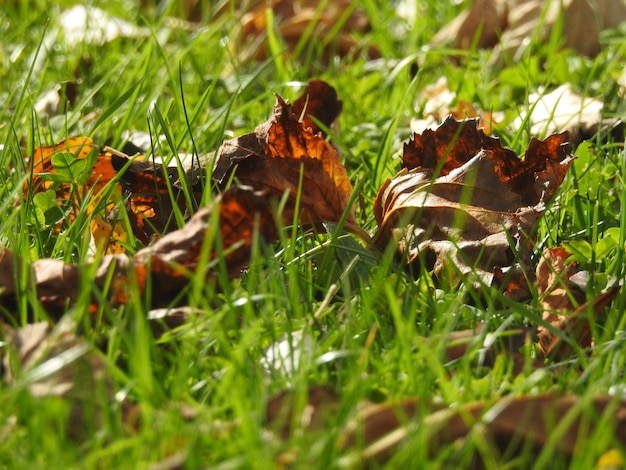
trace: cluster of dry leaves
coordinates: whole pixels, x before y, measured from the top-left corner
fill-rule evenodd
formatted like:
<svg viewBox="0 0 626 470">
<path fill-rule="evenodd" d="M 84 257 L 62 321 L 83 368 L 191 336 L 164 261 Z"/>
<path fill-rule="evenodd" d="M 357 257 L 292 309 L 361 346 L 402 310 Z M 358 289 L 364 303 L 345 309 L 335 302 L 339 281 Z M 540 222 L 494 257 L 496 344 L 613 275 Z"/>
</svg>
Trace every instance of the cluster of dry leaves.
<svg viewBox="0 0 626 470">
<path fill-rule="evenodd" d="M 548 249 L 535 270 L 530 260 L 538 218 L 564 178 L 571 162 L 567 132 L 532 141 L 521 158 L 478 127 L 477 120 L 446 119 L 439 128 L 417 134 L 404 146 L 401 171 L 382 185 L 373 205 L 378 230 L 371 238 L 357 223 L 350 201 L 353 187 L 336 151 L 324 134 L 342 110 L 335 89 L 323 82 L 314 80 L 292 105 L 278 97 L 271 118 L 248 134 L 224 142 L 211 160 L 213 183 L 221 190 L 210 205 L 196 210 L 204 183 L 197 165 L 182 178 L 178 171 L 106 147 L 100 148 L 87 138 L 73 138 L 52 147 L 40 147 L 28 160 L 32 177 L 24 184 L 24 198 L 51 191 L 72 220 L 87 200 L 93 213 L 91 230 L 99 253 L 91 264 L 76 265 L 49 258 L 26 263 L 10 250 L 0 251 L 0 306 L 8 323 L 19 324 L 18 307 L 24 289 L 29 289 L 51 319 L 62 320 L 56 328 L 42 322 L 15 329 L 4 326 L 9 350 L 6 369 L 24 372 L 60 354 L 75 358 L 45 380 L 29 384 L 32 395 L 62 395 L 82 403 L 83 371 L 92 370 L 88 384 L 107 374 L 100 357 L 63 325 L 66 313 L 85 294 L 83 276 L 92 276 L 90 310 L 96 313 L 103 302 L 113 307 L 125 304 L 136 290 L 152 293 L 151 308 L 168 307 L 185 299 L 180 295 L 194 275 L 212 276 L 221 268 L 231 277 L 238 276 L 248 262 L 252 246 L 259 238 L 270 244 L 278 240 L 281 228 L 293 224 L 322 231 L 326 222 L 337 224 L 362 238 L 367 247 L 378 255 L 391 248 L 403 265 L 432 271 L 441 281 L 454 284 L 460 281 L 495 287 L 516 301 L 529 300 L 531 290 L 537 287 L 544 314 L 540 325 L 508 331 L 508 346 L 499 341 L 484 342 L 481 366 L 489 366 L 501 355 L 509 356 L 517 372 L 564 360 L 592 347 L 591 321 L 618 293 L 617 285 L 590 301 L 568 281 L 577 272 L 562 248 Z M 550 439 L 551 423 L 573 414 L 573 418 L 557 449 L 572 456 L 577 440 L 594 434 L 599 417 L 614 413 L 615 445 L 626 445 L 626 402 L 602 395 L 591 402 L 594 417 L 581 410 L 576 396 L 543 395 L 528 397 L 507 397 L 488 402 L 443 409 L 409 399 L 396 403 L 355 407 L 355 420 L 342 435 L 341 448 L 363 447 L 353 458 L 384 461 L 411 431 L 418 412 L 429 411 L 418 421 L 427 425 L 432 448 L 470 436 L 478 426 L 503 453 L 510 446 L 539 448 Z M 273 398 L 268 405 L 268 427 L 288 436 L 295 411 L 289 392 Z M 304 428 L 324 425 L 324 417 L 337 401 L 325 387 L 310 389 L 307 419 L 299 420 Z M 450 361 L 469 353 L 487 331 L 457 331 L 448 338 L 447 356 Z M 86 163 L 82 185 L 73 186 L 58 176 L 59 169 Z M 135 238 L 146 246 L 133 254 L 127 253 L 129 235 L 119 221 L 126 218 Z M 535 363 L 517 351 L 521 344 L 537 343 Z M 171 223 L 175 210 L 188 220 L 181 229 Z M 110 396 L 111 380 L 99 393 Z"/>
</svg>

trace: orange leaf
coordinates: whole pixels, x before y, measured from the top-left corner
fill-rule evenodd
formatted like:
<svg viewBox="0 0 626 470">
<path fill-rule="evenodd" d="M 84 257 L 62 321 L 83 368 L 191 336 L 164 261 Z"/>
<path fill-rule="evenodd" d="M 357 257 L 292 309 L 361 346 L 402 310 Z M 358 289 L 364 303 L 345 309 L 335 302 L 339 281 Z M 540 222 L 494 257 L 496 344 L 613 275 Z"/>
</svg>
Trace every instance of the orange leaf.
<svg viewBox="0 0 626 470">
<path fill-rule="evenodd" d="M 214 179 L 223 185 L 228 182 L 233 171 L 237 182 L 264 191 L 277 198 L 282 197 L 285 192 L 289 192 L 289 201 L 284 214 L 284 222 L 290 226 L 293 220 L 300 179 L 302 174 L 302 190 L 300 196 L 300 218 L 303 224 L 321 227 L 322 222 L 338 222 L 346 209 L 352 188 L 345 169 L 341 163 L 335 150 L 320 134 L 314 134 L 311 128 L 302 124 L 286 102 L 278 96 L 273 117 L 265 123 L 257 127 L 254 133 L 246 134 L 236 139 L 224 142 L 218 153 L 213 174 Z M 354 223 L 354 215 L 351 210 L 347 218 L 347 223 Z"/>
</svg>

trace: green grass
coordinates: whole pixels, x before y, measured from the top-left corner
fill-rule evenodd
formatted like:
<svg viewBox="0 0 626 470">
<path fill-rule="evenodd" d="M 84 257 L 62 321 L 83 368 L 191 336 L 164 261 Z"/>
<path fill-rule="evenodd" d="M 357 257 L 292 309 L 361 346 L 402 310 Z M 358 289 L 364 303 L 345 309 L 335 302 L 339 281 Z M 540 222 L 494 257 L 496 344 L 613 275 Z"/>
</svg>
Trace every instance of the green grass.
<svg viewBox="0 0 626 470">
<path fill-rule="evenodd" d="M 574 359 L 582 374 L 529 370 L 515 377 L 505 357 L 490 371 L 476 367 L 472 356 L 446 365 L 439 335 L 485 322 L 490 332 L 506 324 L 527 324 L 542 313 L 536 301 L 519 305 L 488 289 L 478 294 L 469 286 L 437 290 L 430 273 L 423 272 L 414 280 L 397 268 L 390 256 L 373 259 L 347 234 L 304 234 L 296 228 L 272 247 L 257 246 L 249 268 L 238 280 L 196 275 L 189 289 L 189 304 L 195 311 L 182 326 L 156 337 L 146 317 L 151 298 L 139 293 L 117 310 L 103 302 L 96 327 L 85 326 L 94 270 L 84 270 L 83 295 L 67 313 L 106 369 L 114 397 L 108 397 L 101 384 L 81 403 L 86 430 L 76 433 L 71 400 L 54 397 L 37 399 L 28 393 L 29 371 L 18 382 L 0 385 L 0 468 L 144 468 L 175 455 L 184 459 L 184 468 L 272 468 L 285 450 L 295 453 L 295 468 L 333 468 L 342 456 L 334 445 L 356 402 L 366 399 L 381 401 L 412 397 L 458 404 L 512 394 L 571 392 L 586 396 L 624 392 L 626 297 L 620 294 L 595 325 L 596 348 L 589 356 Z M 239 62 L 224 42 L 237 19 L 228 14 L 213 18 L 208 13 L 201 28 L 191 31 L 171 26 L 166 17 L 177 12 L 175 2 L 163 12 L 141 8 L 133 1 L 90 2 L 145 29 L 143 38 L 119 38 L 103 46 L 87 44 L 67 48 L 60 39 L 49 52 L 42 47 L 45 36 L 56 32 L 58 15 L 69 2 L 32 1 L 6 3 L 0 13 L 0 145 L 0 244 L 22 256 L 25 263 L 48 257 L 81 263 L 88 259 L 89 214 L 83 209 L 72 224 L 56 209 L 36 217 L 43 204 L 31 195 L 22 201 L 22 185 L 28 173 L 22 155 L 72 136 L 86 135 L 115 147 L 121 145 L 125 129 L 166 136 L 157 151 L 171 157 L 178 151 L 204 154 L 217 149 L 223 140 L 249 132 L 270 116 L 275 93 L 293 101 L 309 78 L 320 78 L 334 85 L 345 105 L 333 137 L 353 184 L 362 188 L 356 201 L 357 221 L 372 234 L 376 226 L 371 204 L 382 182 L 399 170 L 397 155 L 410 135 L 409 120 L 418 115 L 417 94 L 444 75 L 459 97 L 488 110 L 504 111 L 510 121 L 524 109 L 526 97 L 541 86 L 556 86 L 569 81 L 575 89 L 603 101 L 609 115 L 622 116 L 626 109 L 616 82 L 626 58 L 626 38 L 618 33 L 605 36 L 605 50 L 594 60 L 556 51 L 557 41 L 536 42 L 519 61 L 486 68 L 491 51 L 471 51 L 458 62 L 459 51 L 423 48 L 435 32 L 463 7 L 452 2 L 422 2 L 416 25 L 390 36 L 389 24 L 403 25 L 388 2 L 356 1 L 371 18 L 372 28 L 361 40 L 379 47 L 386 61 L 373 68 L 360 56 L 324 64 L 317 51 L 306 51 L 303 61 L 277 56 L 263 62 Z M 539 226 L 537 250 L 570 242 L 580 263 L 593 274 L 588 295 L 599 293 L 611 277 L 623 279 L 626 230 L 626 167 L 622 145 L 592 139 L 576 149 L 578 158 Z M 339 405 L 325 430 L 295 434 L 286 442 L 268 438 L 264 428 L 266 398 L 289 387 L 302 393 L 313 384 L 330 384 L 340 392 Z M 422 468 L 454 462 L 470 464 L 468 449 L 449 447 L 434 456 L 426 456 L 424 431 L 414 432 L 388 468 Z M 65 113 L 47 120 L 32 111 L 37 99 L 51 86 L 80 78 L 77 103 Z M 295 370 L 264 370 L 265 350 L 280 340 L 291 344 Z M 34 308 L 36 318 L 45 319 L 33 292 L 24 291 L 17 301 L 17 314 L 0 309 L 7 322 L 20 327 Z M 610 444 L 610 437 L 599 435 L 573 467 L 590 469 Z M 530 140 L 527 130 L 502 127 L 497 133 L 505 143 L 521 154 Z M 121 401 L 137 404 L 138 429 L 130 430 Z M 555 468 L 549 447 L 538 459 L 538 468 Z M 478 435 L 470 438 L 469 449 L 485 447 Z M 523 458 L 510 468 L 531 468 Z M 64 230 L 57 236 L 52 228 L 58 221 Z M 411 65 L 419 60 L 419 72 L 412 76 Z M 182 410 L 193 410 L 194 419 L 186 419 Z M 281 48 L 281 37 L 275 37 L 271 47 Z M 204 203 L 213 199 L 207 186 Z"/>
</svg>

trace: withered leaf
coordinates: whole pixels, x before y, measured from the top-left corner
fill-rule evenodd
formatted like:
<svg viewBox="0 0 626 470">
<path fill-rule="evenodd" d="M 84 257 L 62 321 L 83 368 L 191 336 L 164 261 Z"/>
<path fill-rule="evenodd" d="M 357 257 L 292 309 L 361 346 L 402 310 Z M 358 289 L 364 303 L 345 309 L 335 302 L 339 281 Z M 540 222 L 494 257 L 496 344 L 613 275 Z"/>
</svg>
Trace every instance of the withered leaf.
<svg viewBox="0 0 626 470">
<path fill-rule="evenodd" d="M 219 240 L 211 248 L 208 261 L 223 258 L 228 276 L 236 276 L 248 262 L 252 245 L 256 234 L 270 242 L 276 240 L 277 234 L 274 218 L 267 199 L 264 194 L 242 187 L 233 187 L 219 196 L 214 204 L 197 212 L 182 229 L 169 233 L 151 246 L 140 250 L 132 257 L 122 254 L 103 256 L 97 268 L 93 286 L 102 289 L 112 275 L 112 287 L 108 294 L 110 302 L 115 305 L 127 302 L 130 279 L 134 279 L 142 293 L 149 285 L 152 293 L 152 307 L 157 307 L 169 305 L 189 282 L 189 274 L 197 270 L 202 247 L 208 232 L 213 211 L 219 210 Z M 80 294 L 81 284 L 80 280 L 85 267 L 53 259 L 40 259 L 27 266 L 32 281 L 29 288 L 34 290 L 39 301 L 52 318 L 60 318 Z M 9 250 L 0 252 L 0 267 L 7 268 L 0 277 L 0 305 L 7 307 L 7 311 L 14 311 L 18 288 L 15 280 L 23 262 Z M 96 297 L 94 297 L 91 310 L 97 311 Z"/>
<path fill-rule="evenodd" d="M 334 54 L 345 56 L 353 53 L 359 49 L 359 42 L 352 36 L 352 32 L 362 32 L 369 29 L 369 18 L 359 9 L 351 9 L 352 3 L 347 0 L 342 0 L 321 4 L 316 0 L 302 0 L 295 2 L 288 0 L 271 0 L 267 2 L 260 2 L 244 5 L 240 27 L 235 29 L 231 43 L 238 46 L 244 43 L 245 47 L 238 51 L 241 61 L 253 58 L 259 60 L 266 58 L 268 52 L 265 46 L 267 34 L 267 9 L 271 10 L 277 29 L 289 51 L 303 53 L 296 50 L 304 35 L 310 34 L 308 44 L 314 44 L 318 47 L 324 47 L 324 56 L 327 61 Z M 380 52 L 377 47 L 372 45 L 365 47 L 365 52 L 371 60 L 380 57 Z M 351 11 L 346 18 L 346 11 Z"/>
<path fill-rule="evenodd" d="M 316 385 L 308 389 L 304 400 L 298 400 L 298 392 L 291 390 L 280 392 L 270 398 L 266 407 L 266 425 L 284 439 L 288 438 L 292 432 L 294 424 L 299 428 L 307 430 L 324 430 L 324 425 L 331 413 L 336 409 L 338 402 L 338 396 L 335 390 L 327 385 Z M 298 419 L 294 422 L 294 415 L 298 415 Z"/>
<path fill-rule="evenodd" d="M 319 127 L 311 118 L 315 118 L 328 128 L 331 126 L 341 112 L 342 108 L 342 103 L 338 98 L 336 90 L 331 86 L 325 82 L 320 80 L 311 80 L 308 84 L 305 90 L 294 102 L 291 110 L 302 122 L 305 128 L 310 128 L 313 133 L 316 134 L 323 132 Z"/>
<path fill-rule="evenodd" d="M 502 355 L 508 357 L 512 363 L 513 373 L 518 374 L 522 373 L 527 365 L 538 367 L 544 366 L 538 361 L 530 361 L 518 350 L 525 344 L 529 343 L 532 338 L 532 327 L 512 327 L 495 334 L 486 334 L 484 324 L 478 324 L 475 329 L 455 331 L 451 332 L 446 339 L 446 358 L 448 362 L 454 361 L 464 357 L 473 350 L 477 351 L 476 365 L 484 367 L 493 367 L 497 358 Z"/>
<path fill-rule="evenodd" d="M 510 459 L 531 448 L 537 455 L 546 444 L 554 445 L 558 456 L 571 457 L 577 452 L 584 452 L 590 436 L 597 431 L 601 422 L 604 427 L 608 422 L 613 428 L 614 441 L 607 445 L 626 445 L 626 401 L 608 396 L 599 396 L 589 400 L 573 395 L 554 395 L 547 394 L 538 396 L 506 397 L 494 401 L 469 403 L 455 408 L 444 408 L 421 403 L 411 398 L 386 404 L 366 406 L 358 412 L 354 425 L 347 429 L 343 443 L 344 449 L 352 448 L 363 442 L 363 449 L 355 454 L 349 454 L 347 463 L 377 465 L 389 459 L 410 434 L 413 423 L 421 423 L 428 440 L 430 455 L 434 454 L 444 446 L 468 437 L 474 428 L 478 427 L 486 443 L 492 446 L 491 455 L 508 455 Z M 556 425 L 562 425 L 567 415 L 569 423 L 557 440 L 553 438 Z M 429 409 L 434 411 L 424 417 L 417 414 Z"/>
<path fill-rule="evenodd" d="M 466 48 L 473 47 L 477 38 L 477 47 L 487 48 L 496 47 L 495 56 L 505 55 L 510 58 L 517 51 L 525 47 L 528 38 L 533 35 L 537 27 L 542 28 L 536 32 L 542 40 L 548 38 L 557 31 L 562 37 L 562 46 L 576 50 L 578 53 L 592 57 L 601 51 L 600 34 L 603 30 L 617 27 L 622 21 L 626 20 L 626 5 L 622 1 L 602 0 L 587 1 L 565 0 L 561 2 L 547 3 L 540 0 L 480 0 L 471 3 L 471 7 L 467 11 L 463 12 L 435 36 L 433 43 L 452 43 L 458 48 Z M 476 38 L 477 30 L 481 34 Z"/>
<path fill-rule="evenodd" d="M 335 149 L 319 134 L 315 134 L 311 128 L 304 125 L 293 112 L 291 106 L 278 96 L 273 117 L 250 133 L 223 143 L 217 154 L 213 177 L 221 186 L 227 183 L 233 172 L 236 180 L 241 184 L 265 191 L 273 197 L 280 198 L 285 192 L 289 192 L 289 201 L 283 215 L 285 223 L 289 225 L 294 222 L 295 204 L 297 197 L 300 179 L 302 174 L 302 187 L 299 210 L 301 222 L 306 226 L 321 227 L 322 222 L 338 222 L 346 209 L 352 188 L 345 169 L 341 163 Z M 354 215 L 351 209 L 346 219 L 348 223 L 355 223 Z"/>
<path fill-rule="evenodd" d="M 477 126 L 476 120 L 456 121 L 450 117 L 435 131 L 428 130 L 405 145 L 402 171 L 383 184 L 374 202 L 374 211 L 379 228 L 374 241 L 383 250 L 392 239 L 398 246 L 398 251 L 411 263 L 419 260 L 420 254 L 427 254 L 428 268 L 434 268 L 437 275 L 442 276 L 447 268 L 457 269 L 463 274 L 474 272 L 486 283 L 491 284 L 494 269 L 510 266 L 513 260 L 510 238 L 516 243 L 518 250 L 523 253 L 530 241 L 529 237 L 544 205 L 563 180 L 571 160 L 568 156 L 567 134 L 558 134 L 541 141 L 532 139 L 522 160 L 514 152 L 501 146 L 499 140 L 485 135 Z"/>
<path fill-rule="evenodd" d="M 159 236 L 175 228 L 173 214 L 175 205 L 182 214 L 187 215 L 189 211 L 180 184 L 178 170 L 174 167 L 168 167 L 138 158 L 132 159 L 110 147 L 98 148 L 90 138 L 74 137 L 61 142 L 57 145 L 40 147 L 36 149 L 30 162 L 30 178 L 24 183 L 24 196 L 54 188 L 58 204 L 70 206 L 68 219 L 70 223 L 84 204 L 84 199 L 89 198 L 87 212 L 91 213 L 98 208 L 102 197 L 106 194 L 107 199 L 102 205 L 102 216 L 95 215 L 91 225 L 92 233 L 98 247 L 105 253 L 120 253 L 125 251 L 123 243 L 127 240 L 127 235 L 117 220 L 118 203 L 124 195 L 127 214 L 135 237 L 145 245 L 149 244 L 153 237 Z M 92 162 L 86 162 L 88 177 L 78 185 L 66 178 L 59 178 L 54 163 L 55 155 L 72 154 L 66 160 L 73 166 L 72 158 L 78 162 L 95 157 Z M 188 182 L 195 199 L 198 181 Z M 105 193 L 106 186 L 111 184 L 113 188 Z"/>
<path fill-rule="evenodd" d="M 528 112 L 522 111 L 520 115 L 511 125 L 515 128 L 519 128 L 526 122 L 530 123 L 530 132 L 534 135 L 539 135 L 566 130 L 569 131 L 571 144 L 576 145 L 586 139 L 590 139 L 599 133 L 602 138 L 610 137 L 617 142 L 624 141 L 624 123 L 618 118 L 603 118 L 604 103 L 599 100 L 581 95 L 575 92 L 570 84 L 564 84 L 553 90 L 531 94 L 528 98 Z"/>
<path fill-rule="evenodd" d="M 70 406 L 65 432 L 73 439 L 82 440 L 96 429 L 100 428 L 107 418 L 109 403 L 113 402 L 113 381 L 106 361 L 83 339 L 74 334 L 75 325 L 67 319 L 51 328 L 47 322 L 41 322 L 14 329 L 3 325 L 3 331 L 6 342 L 5 352 L 2 363 L 7 383 L 25 385 L 29 393 L 35 398 L 43 401 L 50 397 L 57 397 L 68 402 Z"/>
<path fill-rule="evenodd" d="M 180 185 L 178 169 L 176 167 L 166 166 L 145 160 L 135 158 L 131 160 L 117 151 L 112 157 L 112 165 L 116 172 L 120 173 L 119 181 L 127 201 L 127 211 L 134 235 L 145 245 L 149 244 L 153 239 L 177 228 L 173 215 L 175 208 L 186 216 L 191 208 L 187 208 L 187 203 Z M 199 183 L 195 181 L 189 185 L 194 196 L 192 203 L 200 199 L 195 186 Z"/>
<path fill-rule="evenodd" d="M 72 194 L 68 184 L 63 184 L 49 176 L 57 173 L 53 164 L 53 156 L 64 154 L 71 154 L 78 160 L 85 160 L 92 152 L 99 151 L 90 138 L 82 137 L 74 137 L 65 140 L 53 146 L 43 146 L 36 148 L 29 163 L 28 173 L 32 176 L 24 183 L 24 197 L 27 197 L 29 192 L 40 192 L 50 189 L 55 189 L 58 200 L 62 201 L 73 202 L 75 206 L 81 203 L 74 198 L 83 198 L 89 190 L 93 195 L 97 195 L 114 177 L 116 173 L 111 164 L 110 154 L 101 154 L 92 167 L 88 168 L 89 174 L 83 186 L 75 188 L 76 194 Z M 78 207 L 73 207 L 74 211 Z"/>
<path fill-rule="evenodd" d="M 568 262 L 569 254 L 563 247 L 545 249 L 543 255 L 538 265 L 536 274 L 538 291 L 543 311 L 543 320 L 553 328 L 539 326 L 537 332 L 539 351 L 542 355 L 556 361 L 564 360 L 575 354 L 575 345 L 584 350 L 592 346 L 591 323 L 594 317 L 612 301 L 620 290 L 620 286 L 614 286 L 593 299 L 586 301 L 586 294 L 568 281 L 577 271 L 576 263 Z"/>
</svg>

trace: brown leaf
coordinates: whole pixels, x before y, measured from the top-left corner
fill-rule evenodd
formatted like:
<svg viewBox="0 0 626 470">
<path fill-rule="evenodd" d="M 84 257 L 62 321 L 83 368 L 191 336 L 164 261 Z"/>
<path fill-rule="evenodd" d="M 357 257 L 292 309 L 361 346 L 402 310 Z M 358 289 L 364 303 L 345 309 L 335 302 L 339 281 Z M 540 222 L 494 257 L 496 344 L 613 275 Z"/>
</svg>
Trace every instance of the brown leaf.
<svg viewBox="0 0 626 470">
<path fill-rule="evenodd" d="M 65 425 L 67 434 L 73 439 L 82 440 L 101 427 L 107 418 L 109 405 L 113 400 L 113 381 L 106 361 L 94 351 L 93 347 L 73 333 L 74 324 L 70 320 L 60 323 L 51 329 L 45 321 L 15 329 L 3 326 L 6 342 L 6 353 L 2 360 L 7 382 L 12 384 L 25 385 L 32 397 L 45 402 L 46 398 L 57 397 L 70 403 L 70 410 Z"/>
<path fill-rule="evenodd" d="M 281 198 L 285 192 L 289 193 L 289 202 L 283 215 L 285 225 L 292 225 L 296 202 L 301 174 L 303 179 L 299 210 L 302 224 L 321 227 L 322 222 L 336 222 L 340 220 L 348 202 L 352 188 L 345 169 L 340 161 L 336 151 L 321 135 L 313 133 L 312 129 L 304 126 L 293 113 L 290 106 L 278 96 L 273 117 L 265 123 L 257 127 L 254 132 L 226 142 L 219 149 L 212 178 L 222 185 L 228 182 L 233 172 L 236 180 L 242 184 L 264 191 L 276 198 Z M 354 213 L 350 211 L 346 222 L 354 223 Z"/>
<path fill-rule="evenodd" d="M 575 49 L 578 53 L 592 57 L 601 52 L 600 32 L 606 29 L 616 28 L 626 17 L 626 4 L 620 1 L 604 0 L 583 1 L 571 0 L 547 3 L 540 0 L 479 0 L 471 3 L 470 9 L 461 14 L 434 37 L 433 43 L 453 43 L 455 47 L 466 49 L 474 45 L 475 33 L 480 30 L 477 46 L 484 48 L 496 47 L 496 54 L 511 57 L 526 45 L 528 38 L 536 34 L 539 40 L 547 40 L 557 30 L 561 34 L 563 47 Z"/>
<path fill-rule="evenodd" d="M 556 361 L 560 361 L 570 358 L 575 352 L 574 344 L 583 350 L 592 347 L 591 323 L 595 317 L 612 301 L 620 290 L 620 286 L 615 286 L 586 303 L 586 294 L 568 281 L 578 271 L 575 263 L 568 262 L 569 254 L 563 247 L 545 249 L 537 268 L 537 285 L 543 311 L 543 320 L 552 327 L 539 326 L 537 332 L 539 351 L 542 355 Z"/>
<path fill-rule="evenodd" d="M 116 176 L 116 171 L 112 163 L 114 156 L 108 151 L 100 151 L 90 138 L 82 137 L 72 137 L 53 146 L 43 146 L 36 148 L 29 162 L 29 177 L 23 185 L 23 198 L 27 199 L 36 193 L 48 190 L 54 190 L 59 205 L 69 207 L 67 221 L 72 222 L 85 205 L 87 213 L 93 213 L 97 208 L 102 207 L 103 217 L 95 215 L 91 222 L 92 235 L 101 253 L 112 253 L 125 251 L 124 246 L 119 242 L 125 242 L 127 237 L 123 227 L 114 220 L 116 201 L 121 197 L 121 190 L 117 185 L 109 192 L 106 201 L 101 204 L 106 188 Z M 85 160 L 93 152 L 98 152 L 98 156 L 93 165 L 89 170 L 89 176 L 83 184 L 75 185 L 68 181 L 57 181 L 50 178 L 58 173 L 53 164 L 53 157 L 60 154 L 72 154 L 76 160 Z M 111 222 L 106 220 L 109 216 L 113 216 Z M 58 225 L 57 231 L 61 229 Z"/>
<path fill-rule="evenodd" d="M 311 80 L 302 95 L 295 100 L 292 106 L 291 111 L 297 118 L 302 119 L 302 123 L 305 128 L 310 128 L 314 135 L 324 131 L 315 124 L 311 118 L 315 118 L 329 129 L 341 112 L 342 108 L 342 102 L 340 101 L 334 88 L 325 82 L 320 80 Z"/>
<path fill-rule="evenodd" d="M 422 118 L 412 118 L 410 124 L 411 131 L 419 135 L 428 129 L 437 127 L 447 116 L 451 116 L 457 120 L 461 120 L 471 118 L 479 118 L 480 126 L 487 135 L 491 134 L 493 125 L 504 120 L 505 117 L 503 113 L 492 113 L 480 109 L 475 105 L 463 99 L 458 98 L 456 94 L 450 88 L 446 77 L 445 76 L 438 79 L 435 83 L 424 88 L 419 94 L 418 101 L 423 104 L 423 110 L 421 114 Z"/>
<path fill-rule="evenodd" d="M 514 259 L 509 239 L 516 241 L 518 251 L 524 253 L 530 241 L 529 236 L 544 205 L 562 181 L 571 161 L 567 154 L 568 148 L 565 134 L 554 135 L 542 141 L 532 139 L 522 160 L 510 150 L 502 147 L 498 139 L 489 137 L 477 128 L 476 120 L 458 122 L 449 117 L 436 131 L 427 130 L 405 145 L 403 159 L 404 169 L 381 187 L 374 203 L 374 211 L 379 228 L 374 241 L 383 250 L 392 239 L 397 244 L 399 253 L 410 263 L 418 261 L 420 255 L 425 256 L 428 269 L 434 269 L 439 277 L 454 276 L 456 268 L 463 274 L 474 272 L 485 282 L 491 284 L 494 268 L 509 267 Z"/>
<path fill-rule="evenodd" d="M 134 289 L 135 281 L 141 293 L 149 286 L 151 290 L 152 307 L 166 306 L 175 300 L 189 281 L 189 274 L 197 270 L 203 244 L 207 236 L 214 211 L 219 210 L 219 240 L 212 247 L 207 261 L 223 259 L 228 276 L 237 276 L 248 262 L 253 242 L 257 234 L 270 243 L 277 239 L 277 231 L 267 197 L 263 194 L 244 187 L 233 187 L 220 195 L 212 205 L 197 212 L 182 229 L 169 233 L 151 246 L 140 250 L 132 258 L 121 254 L 103 256 L 97 268 L 93 285 L 100 290 L 111 281 L 112 287 L 108 294 L 110 302 L 115 305 L 126 303 L 130 299 L 128 289 Z M 85 269 L 90 272 L 89 266 L 80 266 L 53 259 L 41 259 L 27 266 L 29 270 L 29 288 L 35 291 L 37 298 L 52 318 L 57 319 L 64 315 L 68 307 L 80 296 L 81 280 Z M 22 265 L 21 259 L 6 249 L 0 253 L 0 267 L 7 269 L 0 278 L 0 304 L 10 311 L 15 311 L 17 292 L 16 280 Z M 97 297 L 93 297 L 91 309 L 97 312 Z"/>
<path fill-rule="evenodd" d="M 350 33 L 369 30 L 369 18 L 359 10 L 353 8 L 349 0 L 339 0 L 322 4 L 316 0 L 302 0 L 295 2 L 288 0 L 271 0 L 267 2 L 258 2 L 244 8 L 240 26 L 235 30 L 230 43 L 245 46 L 238 52 L 242 61 L 253 59 L 262 60 L 267 57 L 266 41 L 268 28 L 267 11 L 270 7 L 274 19 L 276 31 L 280 34 L 288 50 L 293 53 L 306 32 L 310 34 L 308 43 L 319 45 L 324 48 L 324 54 L 326 61 L 334 54 L 346 56 L 359 49 L 359 43 Z M 380 58 L 380 52 L 376 46 L 368 46 L 365 52 L 370 59 Z M 351 11 L 348 17 L 344 16 L 347 10 Z M 338 24 L 341 30 L 336 31 Z"/>
<path fill-rule="evenodd" d="M 614 441 L 607 445 L 626 445 L 626 401 L 607 396 L 599 396 L 589 400 L 572 395 L 540 395 L 527 397 L 505 397 L 495 401 L 470 403 L 454 408 L 433 407 L 413 399 L 406 399 L 398 402 L 366 407 L 358 413 L 354 425 L 347 430 L 343 443 L 343 448 L 353 448 L 359 443 L 364 443 L 362 451 L 350 455 L 345 463 L 375 465 L 387 461 L 410 434 L 415 422 L 420 423 L 428 440 L 430 454 L 434 455 L 443 447 L 461 439 L 469 438 L 472 432 L 480 432 L 482 440 L 492 447 L 489 452 L 493 456 L 506 455 L 511 459 L 530 448 L 537 454 L 549 442 L 554 445 L 558 455 L 570 457 L 579 452 L 585 452 L 589 437 L 598 430 L 598 425 L 614 427 Z M 567 425 L 558 439 L 554 439 L 554 431 L 557 425 L 563 426 L 567 415 Z M 429 410 L 436 410 L 423 417 L 416 416 Z"/>
<path fill-rule="evenodd" d="M 519 353 L 519 349 L 525 344 L 529 343 L 532 338 L 532 328 L 522 327 L 513 327 L 496 333 L 486 334 L 484 330 L 484 324 L 478 324 L 477 328 L 452 332 L 447 336 L 446 353 L 446 358 L 448 362 L 459 360 L 472 351 L 476 352 L 478 366 L 487 367 L 493 367 L 497 358 L 502 355 L 507 357 L 512 361 L 514 375 L 522 373 L 529 364 L 535 367 L 540 367 L 544 365 L 537 361 L 529 361 L 524 355 Z"/>
<path fill-rule="evenodd" d="M 309 430 L 322 430 L 326 421 L 330 415 L 337 408 L 338 398 L 336 393 L 329 385 L 318 385 L 310 388 L 300 402 L 297 391 L 283 391 L 271 397 L 266 405 L 266 425 L 283 439 L 288 439 L 294 429 Z M 297 416 L 297 420 L 293 419 Z"/>
<path fill-rule="evenodd" d="M 56 188 L 57 199 L 67 201 L 74 200 L 67 185 L 45 179 L 45 175 L 57 173 L 52 163 L 52 158 L 55 154 L 64 153 L 73 154 L 76 159 L 85 159 L 93 151 L 98 151 L 91 139 L 86 137 L 74 137 L 65 140 L 53 146 L 43 146 L 36 148 L 29 163 L 28 173 L 32 176 L 24 184 L 23 190 L 25 199 L 31 193 L 44 191 Z M 110 155 L 103 154 L 96 162 L 85 184 L 86 188 L 76 188 L 81 200 L 88 190 L 92 189 L 93 194 L 100 192 L 109 181 L 115 177 L 115 172 L 111 164 Z"/>
<path fill-rule="evenodd" d="M 127 200 L 127 211 L 134 235 L 146 246 L 154 239 L 177 228 L 174 217 L 175 206 L 180 213 L 187 215 L 191 208 L 187 208 L 187 202 L 179 183 L 179 173 L 176 167 L 166 167 L 160 164 L 137 158 L 131 159 L 117 151 L 112 157 L 112 166 L 120 175 L 119 181 Z M 198 189 L 195 185 L 189 184 L 194 195 L 194 201 L 201 199 L 197 193 Z"/>
</svg>

